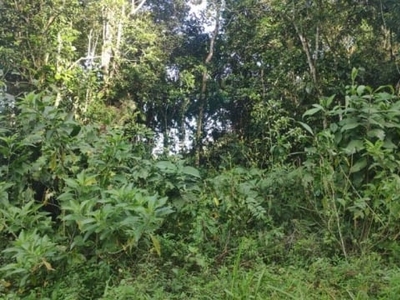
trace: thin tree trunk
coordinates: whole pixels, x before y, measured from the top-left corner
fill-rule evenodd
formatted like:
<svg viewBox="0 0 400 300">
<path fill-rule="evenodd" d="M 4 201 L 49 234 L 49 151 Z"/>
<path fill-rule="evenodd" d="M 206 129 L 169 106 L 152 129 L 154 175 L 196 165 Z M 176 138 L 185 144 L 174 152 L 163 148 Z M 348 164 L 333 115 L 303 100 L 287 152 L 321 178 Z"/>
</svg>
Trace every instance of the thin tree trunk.
<svg viewBox="0 0 400 300">
<path fill-rule="evenodd" d="M 317 80 L 316 61 L 313 57 L 307 40 L 300 30 L 299 30 L 298 26 L 294 23 L 294 25 L 297 35 L 298 35 L 302 45 L 303 51 L 305 52 L 307 59 L 307 63 L 308 63 L 311 76 L 313 82 L 316 88 L 317 88 Z M 318 36 L 318 30 L 317 28 L 317 38 Z"/>
<path fill-rule="evenodd" d="M 180 133 L 179 138 L 180 136 L 180 141 L 179 150 L 181 151 L 185 151 L 186 149 L 186 144 L 185 146 L 186 138 L 186 125 L 185 121 L 186 119 L 186 115 L 187 107 L 189 103 L 189 99 L 185 97 L 185 98 L 183 101 L 181 113 L 181 124 Z"/>
<path fill-rule="evenodd" d="M 108 75 L 110 81 L 114 76 L 117 72 L 118 72 L 117 67 L 120 56 L 120 51 L 123 39 L 124 25 L 126 15 L 125 13 L 126 9 L 125 4 L 123 4 L 121 10 L 121 15 L 118 19 L 115 47 L 113 48 L 112 55 L 113 53 L 112 61 L 112 65 Z"/>
<path fill-rule="evenodd" d="M 135 6 L 135 0 L 131 0 L 131 13 L 129 14 L 133 15 L 143 6 L 146 1 L 147 0 L 143 0 L 137 5 L 139 6 Z"/>
<path fill-rule="evenodd" d="M 60 73 L 61 58 L 62 44 L 62 39 L 60 31 L 57 34 L 57 43 L 58 43 L 57 47 L 56 66 L 56 73 Z M 59 89 L 57 89 L 56 97 L 55 102 L 55 107 L 58 107 L 61 101 L 61 93 Z"/>
<path fill-rule="evenodd" d="M 107 8 L 104 9 L 107 11 L 105 11 L 103 27 L 103 41 L 101 59 L 101 64 L 103 69 L 104 75 L 104 79 L 107 84 L 109 76 L 109 65 L 111 60 L 112 52 L 112 43 L 113 45 L 112 36 L 112 27 L 109 20 L 113 20 L 113 17 L 111 11 Z"/>
<path fill-rule="evenodd" d="M 266 87 L 264 79 L 264 72 L 263 65 L 260 73 L 262 88 L 262 100 L 265 100 L 266 98 Z"/>
<path fill-rule="evenodd" d="M 204 116 L 204 112 L 207 101 L 206 96 L 208 71 L 207 67 L 212 59 L 214 52 L 214 47 L 215 41 L 219 31 L 220 6 L 218 4 L 217 8 L 215 28 L 210 39 L 210 42 L 208 54 L 206 58 L 203 72 L 202 81 L 201 92 L 199 100 L 199 109 L 197 121 L 196 140 L 195 146 L 196 148 L 195 163 L 198 167 L 200 163 L 202 145 Z"/>
</svg>

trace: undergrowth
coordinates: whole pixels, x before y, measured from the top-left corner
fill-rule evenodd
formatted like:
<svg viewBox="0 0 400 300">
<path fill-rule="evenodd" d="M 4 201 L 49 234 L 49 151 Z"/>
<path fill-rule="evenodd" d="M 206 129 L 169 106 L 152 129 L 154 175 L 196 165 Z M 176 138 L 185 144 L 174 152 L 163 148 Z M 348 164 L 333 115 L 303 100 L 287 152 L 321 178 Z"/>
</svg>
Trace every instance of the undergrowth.
<svg viewBox="0 0 400 300">
<path fill-rule="evenodd" d="M 139 126 L 127 131 L 120 125 L 84 124 L 62 109 L 54 106 L 54 97 L 32 93 L 20 100 L 13 115 L 0 116 L 0 299 L 333 299 L 397 299 L 400 291 L 399 252 L 400 172 L 398 144 L 400 140 L 400 102 L 391 87 L 372 88 L 354 84 L 357 72 L 353 71 L 351 85 L 347 87 L 345 101 L 335 101 L 335 96 L 324 98 L 305 113 L 302 121 L 289 120 L 286 113 L 284 126 L 278 117 L 271 120 L 271 143 L 279 136 L 284 150 L 271 153 L 271 158 L 263 157 L 262 168 L 252 161 L 242 165 L 235 163 L 235 158 L 227 155 L 221 164 L 196 168 L 190 165 L 190 160 L 177 155 L 152 157 L 148 140 L 152 136 L 146 129 Z M 305 150 L 290 154 L 296 159 L 288 160 L 292 136 L 296 148 L 301 144 Z M 289 123 L 297 127 L 286 136 L 282 136 Z"/>
</svg>

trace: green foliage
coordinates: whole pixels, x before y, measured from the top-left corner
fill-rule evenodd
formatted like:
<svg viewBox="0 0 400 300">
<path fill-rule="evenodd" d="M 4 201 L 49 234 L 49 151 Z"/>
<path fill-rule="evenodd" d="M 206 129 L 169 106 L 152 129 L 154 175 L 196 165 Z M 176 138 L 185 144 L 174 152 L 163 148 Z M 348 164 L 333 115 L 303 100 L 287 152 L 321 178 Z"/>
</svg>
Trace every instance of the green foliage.
<svg viewBox="0 0 400 300">
<path fill-rule="evenodd" d="M 399 81 L 396 57 L 399 46 L 398 5 L 391 1 L 304 1 L 275 0 L 209 1 L 204 12 L 191 15 L 189 2 L 181 0 L 127 1 L 70 1 L 50 0 L 0 1 L 0 299 L 397 299 L 398 294 L 400 157 L 400 105 L 398 89 L 382 85 Z M 220 29 L 214 41 L 204 29 L 215 22 L 216 7 L 221 8 Z"/>
<path fill-rule="evenodd" d="M 139 241 L 144 237 L 150 242 L 155 252 L 161 255 L 161 248 L 155 232 L 161 227 L 166 216 L 173 212 L 168 202 L 167 192 L 171 189 L 186 190 L 185 182 L 200 178 L 199 171 L 180 162 L 174 163 L 166 161 L 148 161 L 149 169 L 134 165 L 138 152 L 122 130 L 117 127 L 102 128 L 95 125 L 83 125 L 74 120 L 73 116 L 60 109 L 52 106 L 54 98 L 32 93 L 23 98 L 18 105 L 18 112 L 12 125 L 2 118 L 3 129 L 1 139 L 1 170 L 2 174 L 0 212 L 0 231 L 2 238 L 10 237 L 9 245 L 5 246 L 1 259 L 6 262 L 0 270 L 3 276 L 26 292 L 28 287 L 40 286 L 41 282 L 59 277 L 61 268 L 69 269 L 93 257 L 104 258 L 119 254 L 128 256 L 137 251 Z M 144 171 L 148 177 L 154 179 L 167 174 L 173 183 L 150 181 L 145 185 L 140 182 Z M 158 192 L 165 193 L 161 197 Z"/>
<path fill-rule="evenodd" d="M 34 286 L 45 280 L 47 274 L 55 270 L 52 266 L 52 262 L 61 260 L 65 255 L 65 247 L 61 247 L 51 241 L 48 235 L 41 236 L 38 234 L 38 230 L 35 229 L 30 232 L 21 231 L 16 240 L 12 243 L 12 247 L 7 248 L 2 252 L 11 255 L 12 253 L 12 260 L 15 260 L 15 263 L 10 263 L 1 268 L 0 270 L 7 278 L 10 277 L 18 278 L 17 284 L 21 287 L 25 287 L 29 285 Z"/>
<path fill-rule="evenodd" d="M 381 244 L 383 239 L 396 240 L 397 216 L 398 207 L 396 199 L 398 184 L 397 174 L 399 170 L 398 160 L 399 118 L 399 108 L 400 102 L 398 98 L 389 87 L 381 87 L 375 90 L 365 86 L 356 86 L 354 82 L 357 72 L 353 71 L 353 85 L 349 86 L 344 104 L 329 108 L 328 104 L 326 108 L 317 106 L 303 114 L 307 116 L 323 112 L 323 129 L 315 135 L 313 147 L 306 149 L 308 157 L 304 163 L 303 182 L 308 188 L 312 200 L 312 205 L 325 223 L 326 228 L 329 233 L 337 238 L 346 256 L 346 249 L 355 247 L 361 249 L 371 248 L 384 250 L 386 246 Z"/>
<path fill-rule="evenodd" d="M 257 223 L 258 222 L 267 223 L 269 218 L 267 212 L 268 207 L 265 198 L 260 189 L 260 183 L 259 181 L 262 177 L 262 173 L 259 169 L 246 170 L 242 168 L 234 168 L 233 170 L 224 173 L 211 179 L 208 184 L 211 185 L 214 192 L 214 199 L 215 204 L 222 211 L 218 214 L 221 219 L 222 223 L 231 222 L 227 227 L 234 231 L 246 228 L 245 224 L 251 222 Z"/>
<path fill-rule="evenodd" d="M 47 218 L 47 214 L 40 211 L 41 205 L 36 203 L 32 200 L 20 206 L 15 206 L 8 201 L 4 201 L 1 206 L 0 211 L 0 216 L 2 217 L 1 226 L 2 231 L 7 233 L 11 235 L 16 238 L 21 230 L 28 230 L 32 227 L 37 229 L 41 232 L 52 232 L 50 220 Z"/>
<path fill-rule="evenodd" d="M 298 126 L 293 118 L 289 117 L 289 112 L 282 107 L 282 102 L 269 100 L 266 104 L 261 102 L 254 105 L 251 115 L 251 124 L 248 129 L 249 135 L 250 152 L 249 156 L 256 161 L 253 164 L 260 166 L 268 164 L 273 165 L 287 161 L 289 155 L 301 145 L 304 135 L 302 128 Z"/>
</svg>

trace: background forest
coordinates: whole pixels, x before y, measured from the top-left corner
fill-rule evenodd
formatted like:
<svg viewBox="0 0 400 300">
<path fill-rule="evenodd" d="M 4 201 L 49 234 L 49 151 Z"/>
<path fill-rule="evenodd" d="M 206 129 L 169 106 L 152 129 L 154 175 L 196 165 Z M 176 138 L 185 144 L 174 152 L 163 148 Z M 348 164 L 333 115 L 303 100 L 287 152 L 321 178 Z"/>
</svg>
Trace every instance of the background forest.
<svg viewBox="0 0 400 300">
<path fill-rule="evenodd" d="M 0 299 L 398 299 L 400 291 L 400 97 L 400 2 L 395 0 L 217 0 L 0 0 Z"/>
</svg>

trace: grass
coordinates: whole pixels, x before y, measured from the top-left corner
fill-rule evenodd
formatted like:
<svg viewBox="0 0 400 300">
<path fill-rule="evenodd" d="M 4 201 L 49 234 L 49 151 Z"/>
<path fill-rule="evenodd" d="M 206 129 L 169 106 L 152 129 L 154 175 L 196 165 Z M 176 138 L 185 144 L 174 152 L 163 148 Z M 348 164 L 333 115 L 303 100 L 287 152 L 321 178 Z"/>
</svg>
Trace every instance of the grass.
<svg viewBox="0 0 400 300">
<path fill-rule="evenodd" d="M 250 268 L 241 264 L 241 249 L 239 251 L 233 265 L 222 266 L 217 269 L 206 268 L 198 272 L 191 272 L 185 269 L 173 270 L 160 270 L 155 266 L 151 268 L 147 265 L 145 270 L 138 270 L 138 275 L 123 279 L 117 284 L 113 286 L 108 286 L 104 293 L 103 300 L 120 299 L 134 299 L 129 297 L 134 294 L 136 299 L 227 299 L 231 300 L 238 299 L 319 299 L 397 299 L 400 291 L 400 272 L 398 268 L 388 268 L 382 265 L 377 257 L 373 256 L 367 257 L 355 258 L 349 261 L 330 261 L 326 259 L 319 259 L 306 268 L 298 268 L 294 266 L 282 266 L 257 262 Z"/>
<path fill-rule="evenodd" d="M 17 294 L 16 290 L 12 293 L 0 283 L 0 299 L 56 300 L 61 299 L 99 299 L 104 300 L 133 299 L 142 300 L 152 299 L 156 300 L 175 299 L 212 300 L 225 299 L 229 300 L 296 299 L 324 300 L 341 299 L 361 300 L 376 299 L 397 299 L 400 292 L 400 269 L 393 264 L 383 263 L 379 255 L 371 254 L 346 260 L 337 258 L 313 258 L 305 263 L 298 258 L 276 263 L 272 261 L 266 262 L 257 257 L 249 259 L 246 248 L 242 243 L 231 257 L 226 259 L 224 264 L 217 265 L 210 263 L 195 267 L 183 261 L 179 263 L 176 257 L 158 257 L 149 255 L 146 259 L 129 263 L 125 260 L 84 262 L 81 267 L 62 273 L 56 282 L 47 282 L 43 287 Z"/>
<path fill-rule="evenodd" d="M 263 265 L 254 270 L 237 269 L 232 271 L 227 267 L 223 267 L 215 275 L 206 271 L 202 273 L 194 274 L 183 272 L 176 278 L 167 278 L 163 275 L 150 280 L 140 276 L 129 280 L 122 280 L 120 284 L 107 290 L 102 299 L 129 299 L 129 295 L 135 295 L 136 299 L 250 299 L 365 299 L 398 299 L 398 295 L 392 288 L 398 289 L 400 274 L 397 270 L 390 270 L 384 277 L 378 269 L 369 274 L 355 271 L 355 265 L 346 265 L 331 266 L 327 269 L 310 270 L 298 269 L 291 267 L 282 268 Z M 326 272 L 319 276 L 318 272 Z M 324 267 L 329 267 L 325 263 Z"/>
</svg>

